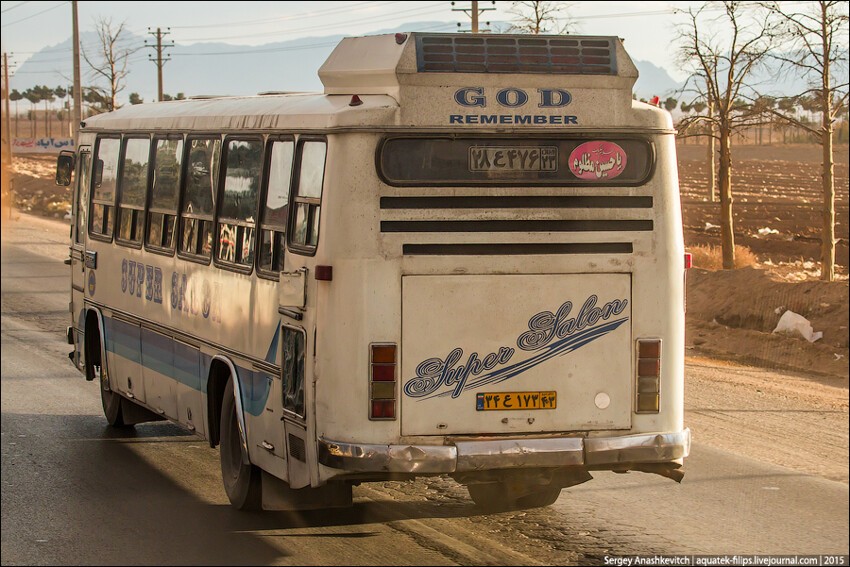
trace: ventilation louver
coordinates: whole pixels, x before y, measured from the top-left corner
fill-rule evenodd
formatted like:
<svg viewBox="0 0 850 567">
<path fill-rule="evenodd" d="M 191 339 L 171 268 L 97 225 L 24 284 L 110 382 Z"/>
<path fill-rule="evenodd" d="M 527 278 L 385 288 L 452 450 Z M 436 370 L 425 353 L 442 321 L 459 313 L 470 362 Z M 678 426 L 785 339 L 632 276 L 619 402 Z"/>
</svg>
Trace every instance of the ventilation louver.
<svg viewBox="0 0 850 567">
<path fill-rule="evenodd" d="M 418 72 L 491 73 L 529 73 L 595 75 L 617 75 L 614 38 L 601 37 L 585 38 L 577 36 L 549 37 L 509 36 L 465 36 L 433 34 L 416 35 Z"/>
</svg>

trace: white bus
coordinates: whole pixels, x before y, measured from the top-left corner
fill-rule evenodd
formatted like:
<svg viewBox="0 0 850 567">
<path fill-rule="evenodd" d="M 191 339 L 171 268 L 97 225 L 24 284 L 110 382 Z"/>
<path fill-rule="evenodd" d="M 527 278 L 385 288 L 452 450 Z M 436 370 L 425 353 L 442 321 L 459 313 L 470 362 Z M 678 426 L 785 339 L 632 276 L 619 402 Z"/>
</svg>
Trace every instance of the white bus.
<svg viewBox="0 0 850 567">
<path fill-rule="evenodd" d="M 595 470 L 652 472 L 680 481 L 691 434 L 683 425 L 684 254 L 672 117 L 662 110 L 632 99 L 637 70 L 616 37 L 413 34 L 344 38 L 319 71 L 324 93 L 269 93 L 247 97 L 213 97 L 131 106 L 84 120 L 75 156 L 60 157 L 56 180 L 67 183 L 75 162 L 71 262 L 71 359 L 88 380 L 98 380 L 107 421 L 116 427 L 157 419 L 171 419 L 219 448 L 227 497 L 239 509 L 303 509 L 351 505 L 353 484 L 445 474 L 466 486 L 476 504 L 495 509 L 542 506 L 555 502 L 562 488 L 588 481 Z"/>
</svg>

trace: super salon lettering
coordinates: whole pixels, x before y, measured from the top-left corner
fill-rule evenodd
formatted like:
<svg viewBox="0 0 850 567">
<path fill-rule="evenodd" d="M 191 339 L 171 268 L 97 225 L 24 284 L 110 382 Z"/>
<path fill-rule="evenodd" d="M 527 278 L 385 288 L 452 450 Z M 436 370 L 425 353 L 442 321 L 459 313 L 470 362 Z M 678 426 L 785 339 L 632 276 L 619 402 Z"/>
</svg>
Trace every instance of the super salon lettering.
<svg viewBox="0 0 850 567">
<path fill-rule="evenodd" d="M 465 389 L 473 389 L 496 380 L 500 381 L 517 376 L 559 354 L 576 349 L 611 332 L 628 319 L 624 318 L 602 325 L 597 324 L 623 312 L 628 305 L 628 299 L 616 299 L 597 307 L 598 296 L 594 294 L 588 297 L 575 317 L 568 317 L 573 309 L 573 302 L 565 301 L 556 312 L 546 311 L 539 312 L 529 319 L 527 330 L 518 336 L 516 343 L 522 351 L 540 351 L 528 359 L 504 368 L 517 351 L 510 347 L 500 347 L 498 351 L 479 359 L 477 352 L 473 352 L 463 364 L 459 364 L 465 354 L 462 348 L 455 348 L 444 358 L 434 357 L 423 361 L 416 368 L 416 376 L 405 383 L 404 390 L 406 395 L 417 398 L 447 395 L 457 399 Z M 435 393 L 443 387 L 449 387 L 454 389 L 439 394 Z M 479 376 L 484 374 L 481 378 L 468 383 L 470 376 Z M 504 367 L 494 371 L 497 366 Z"/>
<path fill-rule="evenodd" d="M 523 350 L 530 351 L 542 348 L 555 338 L 561 339 L 575 332 L 596 324 L 600 319 L 607 320 L 613 315 L 618 315 L 624 311 L 628 304 L 628 299 L 618 299 L 611 301 L 600 307 L 595 306 L 599 298 L 595 295 L 590 295 L 582 306 L 577 316 L 572 318 L 568 317 L 573 307 L 572 301 L 566 301 L 555 314 L 546 310 L 537 314 L 530 319 L 528 325 L 529 329 L 517 338 L 517 346 Z"/>
<path fill-rule="evenodd" d="M 463 356 L 463 351 L 460 347 L 452 350 L 444 360 L 436 357 L 428 359 L 420 363 L 416 369 L 417 377 L 407 382 L 404 388 L 406 394 L 412 397 L 421 397 L 434 392 L 442 386 L 455 386 L 451 398 L 456 398 L 462 393 L 470 375 L 479 375 L 485 371 L 491 370 L 500 364 L 506 364 L 514 354 L 515 349 L 507 347 L 500 347 L 497 353 L 491 353 L 480 360 L 475 352 L 470 355 L 465 364 L 455 367 Z"/>
</svg>

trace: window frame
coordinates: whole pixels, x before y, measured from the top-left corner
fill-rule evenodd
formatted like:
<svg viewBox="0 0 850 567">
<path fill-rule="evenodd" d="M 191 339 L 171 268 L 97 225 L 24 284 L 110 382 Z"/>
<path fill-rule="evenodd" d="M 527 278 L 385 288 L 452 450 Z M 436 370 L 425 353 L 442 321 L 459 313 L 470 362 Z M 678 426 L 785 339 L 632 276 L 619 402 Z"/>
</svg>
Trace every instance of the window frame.
<svg viewBox="0 0 850 567">
<path fill-rule="evenodd" d="M 150 133 L 143 134 L 134 133 L 122 136 L 121 148 L 119 154 L 119 163 L 117 181 L 117 190 L 115 223 L 114 230 L 116 244 L 130 248 L 141 249 L 145 240 L 145 231 L 147 224 L 147 204 L 150 192 L 151 176 L 151 158 L 152 146 Z M 125 239 L 120 236 L 120 228 L 122 217 L 121 200 L 124 194 L 124 186 L 123 179 L 125 166 L 127 145 L 129 141 L 135 139 L 143 139 L 148 141 L 148 157 L 143 204 L 141 209 L 129 206 L 124 208 L 141 214 L 141 235 L 138 241 Z"/>
<path fill-rule="evenodd" d="M 276 142 L 291 142 L 293 149 L 292 160 L 290 164 L 290 171 L 289 186 L 286 190 L 287 202 L 287 207 L 291 209 L 290 201 L 294 177 L 297 146 L 297 141 L 295 136 L 291 134 L 278 134 L 269 136 L 266 141 L 262 185 L 259 207 L 260 213 L 257 225 L 257 244 L 255 256 L 257 275 L 266 279 L 279 280 L 279 272 L 283 270 L 284 266 L 285 251 L 288 245 L 287 240 L 289 232 L 289 211 L 284 220 L 284 230 L 280 237 L 282 241 L 280 245 L 284 250 L 284 258 L 280 258 L 280 266 L 281 270 L 277 271 L 263 269 L 260 265 L 260 249 L 259 245 L 262 241 L 263 231 L 270 230 L 274 239 L 276 234 L 280 232 L 275 225 L 271 225 L 266 222 L 265 215 L 268 195 L 272 156 L 272 148 Z"/>
<path fill-rule="evenodd" d="M 303 135 L 298 137 L 296 143 L 291 184 L 291 191 L 289 201 L 289 217 L 287 226 L 288 230 L 286 235 L 287 249 L 296 254 L 309 257 L 315 256 L 320 242 L 321 232 L 317 226 L 316 244 L 303 245 L 292 241 L 298 204 L 305 204 L 309 206 L 308 226 L 312 225 L 310 221 L 313 217 L 314 211 L 318 208 L 320 212 L 320 223 L 321 221 L 321 205 L 324 192 L 325 178 L 328 160 L 328 141 L 326 135 Z M 325 148 L 325 157 L 322 169 L 321 195 L 319 198 L 301 197 L 296 194 L 300 188 L 301 168 L 303 152 L 303 145 L 308 142 L 318 142 L 324 142 Z"/>
<path fill-rule="evenodd" d="M 88 226 L 89 193 L 91 189 L 93 161 L 93 146 L 87 144 L 79 148 L 77 155 L 76 177 L 74 178 L 72 211 L 73 221 L 72 229 L 73 233 L 72 246 L 81 247 L 85 245 Z"/>
<path fill-rule="evenodd" d="M 88 210 L 87 227 L 87 233 L 89 238 L 104 242 L 112 242 L 115 235 L 117 223 L 117 204 L 120 162 L 121 162 L 122 138 L 119 133 L 99 134 L 95 141 L 94 148 L 92 155 L 91 173 L 89 181 L 89 193 L 87 201 Z M 95 200 L 96 163 L 100 158 L 101 141 L 105 139 L 118 140 L 118 163 L 116 167 L 116 184 L 111 203 L 107 203 L 105 200 Z M 108 234 L 101 232 L 93 232 L 92 227 L 94 219 L 93 213 L 95 205 L 99 205 L 111 208 L 113 218 L 112 221 L 112 227 Z"/>
<path fill-rule="evenodd" d="M 151 139 L 150 153 L 153 160 L 149 163 L 149 184 L 146 201 L 146 214 L 143 238 L 143 244 L 146 251 L 169 257 L 173 256 L 178 248 L 178 239 L 181 235 L 180 228 L 182 197 L 182 190 L 185 171 L 185 164 L 187 152 L 186 134 L 177 132 L 169 133 L 154 133 Z M 154 214 L 162 214 L 164 222 L 168 212 L 156 210 L 152 207 L 156 162 L 158 140 L 180 140 L 183 144 L 181 151 L 181 161 L 178 170 L 177 190 L 175 210 L 173 214 L 174 218 L 174 231 L 171 246 L 167 247 L 152 244 L 148 241 L 152 216 Z"/>
<path fill-rule="evenodd" d="M 260 197 L 264 181 L 265 158 L 266 148 L 266 136 L 259 133 L 228 134 L 224 136 L 222 143 L 218 183 L 214 212 L 212 260 L 214 265 L 220 268 L 248 275 L 252 274 L 256 263 L 257 237 L 257 230 L 259 223 L 259 210 L 261 202 Z M 247 265 L 220 259 L 219 254 L 221 244 L 220 239 L 220 225 L 225 224 L 235 225 L 239 227 L 247 228 L 249 223 L 241 220 L 224 218 L 235 222 L 222 223 L 221 211 L 224 198 L 229 144 L 233 141 L 239 141 L 244 142 L 259 141 L 262 150 L 256 204 L 254 214 L 255 221 L 253 226 L 254 232 L 254 247 L 252 261 Z"/>
<path fill-rule="evenodd" d="M 176 250 L 176 256 L 181 259 L 204 265 L 210 265 L 215 252 L 215 237 L 209 255 L 197 254 L 182 250 L 182 243 L 186 220 L 208 221 L 214 238 L 216 230 L 217 207 L 219 186 L 223 169 L 222 151 L 223 145 L 223 137 L 221 133 L 189 133 L 184 138 L 184 159 L 183 166 L 184 170 L 181 183 L 178 207 L 178 238 L 175 246 Z M 212 209 L 209 219 L 204 215 L 192 213 L 187 215 L 183 210 L 188 186 L 188 170 L 192 140 L 203 140 L 218 141 L 221 146 L 219 150 L 219 161 L 215 187 L 211 187 Z"/>
</svg>

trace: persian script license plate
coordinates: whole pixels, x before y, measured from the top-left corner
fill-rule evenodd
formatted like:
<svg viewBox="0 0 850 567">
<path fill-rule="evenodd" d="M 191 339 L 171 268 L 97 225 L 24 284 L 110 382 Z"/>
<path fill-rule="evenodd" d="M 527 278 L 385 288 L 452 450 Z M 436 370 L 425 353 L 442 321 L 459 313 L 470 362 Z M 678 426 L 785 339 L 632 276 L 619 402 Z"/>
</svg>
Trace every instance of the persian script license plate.
<svg viewBox="0 0 850 567">
<path fill-rule="evenodd" d="M 537 391 L 533 392 L 516 392 L 478 393 L 476 399 L 476 410 L 480 411 L 497 410 L 528 410 L 555 409 L 557 405 L 557 395 L 556 391 Z"/>
<path fill-rule="evenodd" d="M 524 172 L 557 171 L 558 148 L 554 146 L 545 146 L 541 147 L 523 146 L 512 147 L 506 146 L 471 146 L 469 150 L 469 170 L 475 172 Z"/>
</svg>

